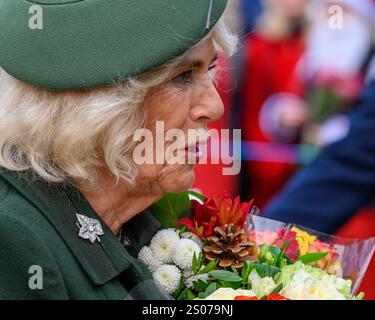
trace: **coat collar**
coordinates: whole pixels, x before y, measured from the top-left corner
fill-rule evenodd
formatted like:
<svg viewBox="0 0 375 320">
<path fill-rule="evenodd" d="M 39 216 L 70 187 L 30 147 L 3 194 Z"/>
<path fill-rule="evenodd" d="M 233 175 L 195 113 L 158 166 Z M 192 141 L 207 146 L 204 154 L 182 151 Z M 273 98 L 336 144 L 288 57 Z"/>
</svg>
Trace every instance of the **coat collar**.
<svg viewBox="0 0 375 320">
<path fill-rule="evenodd" d="M 5 179 L 20 193 L 36 207 L 37 207 L 55 228 L 87 274 L 96 285 L 101 285 L 113 279 L 118 276 L 125 270 L 130 267 L 134 260 L 109 228 L 84 199 L 84 198 L 76 189 L 58 184 L 50 184 L 39 179 L 31 178 L 30 173 L 18 173 L 10 171 L 4 169 L 0 169 L 0 175 Z M 99 220 L 102 225 L 104 235 L 100 237 L 100 242 L 92 243 L 79 237 L 76 216 L 77 211 L 81 214 Z"/>
</svg>

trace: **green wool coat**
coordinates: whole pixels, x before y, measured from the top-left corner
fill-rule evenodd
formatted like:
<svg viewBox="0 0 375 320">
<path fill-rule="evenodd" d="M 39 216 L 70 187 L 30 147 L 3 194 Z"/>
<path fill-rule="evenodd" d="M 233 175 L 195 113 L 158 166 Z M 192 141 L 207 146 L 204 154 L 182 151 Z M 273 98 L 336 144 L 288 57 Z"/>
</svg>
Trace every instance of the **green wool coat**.
<svg viewBox="0 0 375 320">
<path fill-rule="evenodd" d="M 157 297 L 157 291 L 148 289 L 145 281 L 152 278 L 146 266 L 135 258 L 141 247 L 149 242 L 152 237 L 161 227 L 149 211 L 140 214 L 124 225 L 122 241 L 116 237 L 78 191 L 71 186 L 52 184 L 31 177 L 29 173 L 17 173 L 0 168 L 0 299 L 122 299 L 129 298 L 130 291 L 143 285 L 146 289 L 139 290 L 136 298 L 147 299 L 151 293 L 153 298 Z M 77 223 L 76 213 L 100 220 L 105 235 L 100 236 L 100 240 L 93 243 L 78 236 L 79 230 Z"/>
</svg>

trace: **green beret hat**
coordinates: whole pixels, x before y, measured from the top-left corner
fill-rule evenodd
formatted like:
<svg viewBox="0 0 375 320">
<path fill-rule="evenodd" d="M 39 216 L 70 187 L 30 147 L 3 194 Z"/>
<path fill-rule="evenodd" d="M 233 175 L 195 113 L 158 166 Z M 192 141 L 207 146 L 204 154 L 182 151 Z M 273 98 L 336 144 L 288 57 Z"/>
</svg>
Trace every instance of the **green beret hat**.
<svg viewBox="0 0 375 320">
<path fill-rule="evenodd" d="M 0 66 L 7 72 L 18 79 L 35 86 L 54 89 L 77 89 L 109 84 L 124 78 L 137 75 L 161 65 L 171 59 L 180 55 L 202 39 L 212 28 L 221 17 L 228 0 L 0 0 Z"/>
</svg>

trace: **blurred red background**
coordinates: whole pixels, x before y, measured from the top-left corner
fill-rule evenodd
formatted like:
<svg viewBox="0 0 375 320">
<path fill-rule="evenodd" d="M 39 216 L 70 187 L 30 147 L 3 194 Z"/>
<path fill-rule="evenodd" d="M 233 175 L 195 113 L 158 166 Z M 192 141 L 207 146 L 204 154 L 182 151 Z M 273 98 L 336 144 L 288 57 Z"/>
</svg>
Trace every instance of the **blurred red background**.
<svg viewBox="0 0 375 320">
<path fill-rule="evenodd" d="M 239 175 L 222 175 L 223 164 L 202 164 L 195 167 L 196 179 L 193 188 L 208 196 L 215 196 L 226 191 L 233 197 L 239 194 Z M 337 232 L 337 235 L 342 237 L 364 239 L 375 236 L 375 226 L 374 219 L 375 209 L 368 208 L 360 211 Z M 223 118 L 214 123 L 210 124 L 210 128 L 214 128 L 218 129 L 225 128 L 230 128 L 231 97 L 230 79 L 228 75 L 220 77 L 219 89 L 225 108 L 225 112 Z M 373 257 L 372 261 L 363 280 L 362 284 L 359 290 L 365 292 L 365 300 L 375 300 L 375 285 L 375 258 Z M 219 64 L 225 65 L 226 61 L 220 60 Z"/>
</svg>

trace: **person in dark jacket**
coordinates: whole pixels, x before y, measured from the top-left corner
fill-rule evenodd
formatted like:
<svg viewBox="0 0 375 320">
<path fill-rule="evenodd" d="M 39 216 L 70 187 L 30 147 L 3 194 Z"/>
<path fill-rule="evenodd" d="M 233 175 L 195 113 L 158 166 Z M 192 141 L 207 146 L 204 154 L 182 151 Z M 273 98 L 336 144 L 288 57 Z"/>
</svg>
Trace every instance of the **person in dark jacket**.
<svg viewBox="0 0 375 320">
<path fill-rule="evenodd" d="M 373 79 L 368 85 L 361 98 L 359 103 L 350 115 L 350 129 L 346 137 L 337 142 L 325 147 L 314 161 L 290 180 L 282 192 L 274 198 L 264 211 L 266 217 L 272 219 L 295 223 L 327 233 L 333 233 L 338 229 L 361 208 L 371 203 L 375 196 L 375 83 Z"/>
</svg>

